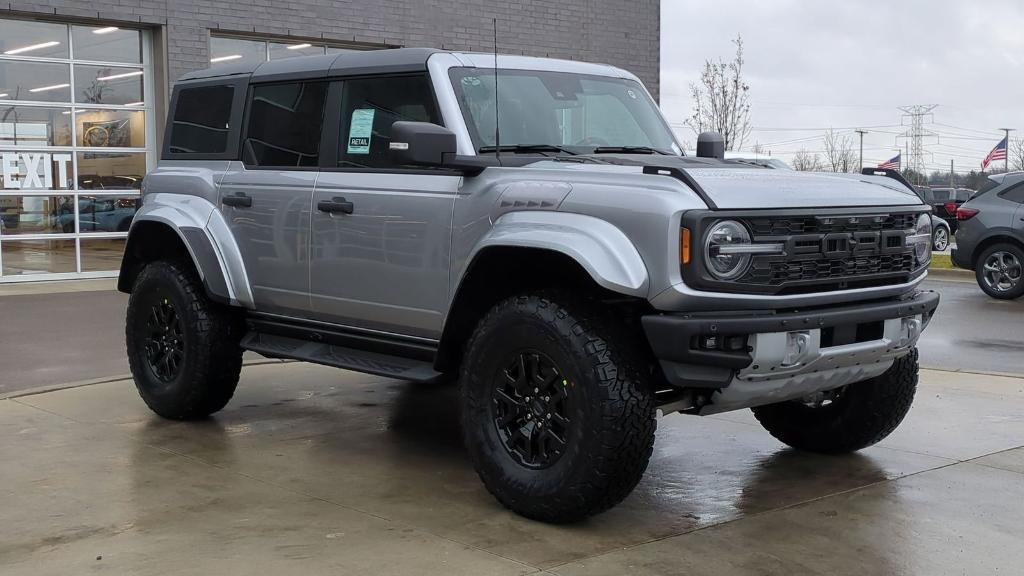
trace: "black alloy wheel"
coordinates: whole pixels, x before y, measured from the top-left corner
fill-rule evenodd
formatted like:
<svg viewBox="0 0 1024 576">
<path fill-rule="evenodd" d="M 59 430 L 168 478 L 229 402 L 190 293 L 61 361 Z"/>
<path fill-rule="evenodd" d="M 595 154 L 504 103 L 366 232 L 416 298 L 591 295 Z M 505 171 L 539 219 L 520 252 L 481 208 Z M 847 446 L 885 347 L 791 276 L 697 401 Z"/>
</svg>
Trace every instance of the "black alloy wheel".
<svg viewBox="0 0 1024 576">
<path fill-rule="evenodd" d="M 532 469 L 542 469 L 550 466 L 558 460 L 565 450 L 570 429 L 568 382 L 551 359 L 538 351 L 526 350 L 518 353 L 505 369 L 501 370 L 493 388 L 494 422 L 503 446 L 515 460 L 525 467 Z"/>
<path fill-rule="evenodd" d="M 179 375 L 185 354 L 185 342 L 179 315 L 171 302 L 168 298 L 160 298 L 151 306 L 146 323 L 147 334 L 144 344 L 145 355 L 150 369 L 157 378 L 164 382 L 171 382 Z"/>
</svg>

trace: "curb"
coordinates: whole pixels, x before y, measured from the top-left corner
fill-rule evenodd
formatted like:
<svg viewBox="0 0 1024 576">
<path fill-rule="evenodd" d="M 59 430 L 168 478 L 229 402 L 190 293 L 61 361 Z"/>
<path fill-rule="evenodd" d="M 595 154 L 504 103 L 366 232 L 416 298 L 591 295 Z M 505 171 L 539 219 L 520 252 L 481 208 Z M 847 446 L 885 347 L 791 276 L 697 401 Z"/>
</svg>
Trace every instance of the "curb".
<svg viewBox="0 0 1024 576">
<path fill-rule="evenodd" d="M 967 282 L 975 282 L 975 274 L 972 270 L 937 268 L 929 268 L 928 273 L 928 278 L 939 280 L 945 280 Z"/>
<path fill-rule="evenodd" d="M 5 393 L 0 393 L 0 400 L 8 400 L 48 393 L 56 391 L 67 390 L 86 386 L 123 381 L 129 381 L 133 378 L 131 374 L 120 374 L 118 375 L 108 376 L 57 384 L 47 385 Z M 294 362 L 293 360 L 270 359 L 260 358 L 260 359 L 249 361 L 243 361 L 243 367 Z"/>
</svg>

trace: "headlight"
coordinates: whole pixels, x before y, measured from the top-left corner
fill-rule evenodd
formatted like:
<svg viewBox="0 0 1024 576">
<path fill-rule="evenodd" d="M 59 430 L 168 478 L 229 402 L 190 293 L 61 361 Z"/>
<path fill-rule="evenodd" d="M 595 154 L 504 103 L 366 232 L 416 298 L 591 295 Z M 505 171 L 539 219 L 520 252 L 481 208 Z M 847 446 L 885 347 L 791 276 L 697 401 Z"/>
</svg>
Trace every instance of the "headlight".
<svg viewBox="0 0 1024 576">
<path fill-rule="evenodd" d="M 751 241 L 751 236 L 744 226 L 736 221 L 725 220 L 714 223 L 708 231 L 705 240 L 704 258 L 708 271 L 716 278 L 720 280 L 730 280 L 740 276 L 746 271 L 751 259 L 750 253 L 740 253 L 730 252 L 728 246 L 737 244 L 749 245 Z"/>
<path fill-rule="evenodd" d="M 926 265 L 931 261 L 932 236 L 932 229 L 931 216 L 926 213 L 919 216 L 913 235 L 909 239 L 909 243 L 913 245 L 917 268 Z"/>
</svg>

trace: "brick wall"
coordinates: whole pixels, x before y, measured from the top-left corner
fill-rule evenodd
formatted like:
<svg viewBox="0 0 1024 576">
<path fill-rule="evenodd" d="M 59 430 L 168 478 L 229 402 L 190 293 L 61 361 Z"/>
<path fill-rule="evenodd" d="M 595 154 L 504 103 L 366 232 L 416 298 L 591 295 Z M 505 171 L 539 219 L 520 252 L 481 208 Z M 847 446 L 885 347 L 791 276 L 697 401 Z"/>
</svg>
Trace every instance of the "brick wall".
<svg viewBox="0 0 1024 576">
<path fill-rule="evenodd" d="M 659 0 L 565 0 L 558 2 L 531 0 L 236 0 L 221 2 L 210 0 L 40 0 L 0 2 L 0 16 L 6 8 L 20 13 L 142 23 L 166 27 L 169 77 L 173 79 L 188 71 L 208 66 L 208 40 L 209 30 L 286 36 L 387 45 L 421 46 L 470 51 L 492 51 L 492 18 L 498 18 L 499 52 L 603 62 L 623 67 L 638 75 L 657 98 L 658 90 L 660 15 Z"/>
</svg>

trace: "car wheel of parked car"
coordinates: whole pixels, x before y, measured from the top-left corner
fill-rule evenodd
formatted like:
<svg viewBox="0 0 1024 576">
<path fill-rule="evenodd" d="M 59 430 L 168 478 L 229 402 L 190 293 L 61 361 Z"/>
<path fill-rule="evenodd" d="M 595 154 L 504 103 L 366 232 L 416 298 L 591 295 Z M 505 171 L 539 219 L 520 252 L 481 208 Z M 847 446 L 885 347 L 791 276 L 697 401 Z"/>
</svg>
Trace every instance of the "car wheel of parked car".
<svg viewBox="0 0 1024 576">
<path fill-rule="evenodd" d="M 463 430 L 469 454 L 486 488 L 505 506 L 526 517 L 549 522 L 572 522 L 608 509 L 627 497 L 642 476 L 652 452 L 656 424 L 653 390 L 644 374 L 641 353 L 619 325 L 597 304 L 562 293 L 520 295 L 499 303 L 480 321 L 468 345 L 461 372 Z"/>
<path fill-rule="evenodd" d="M 933 233 L 933 249 L 939 252 L 943 251 L 949 246 L 949 233 L 947 229 L 940 226 L 941 227 L 936 227 Z"/>
<path fill-rule="evenodd" d="M 242 329 L 241 320 L 226 307 L 209 300 L 200 281 L 190 266 L 174 262 L 158 261 L 148 265 L 140 272 L 133 287 L 127 311 L 126 336 L 129 365 L 140 396 L 154 412 L 166 418 L 183 420 L 203 418 L 223 408 L 232 397 L 240 375 L 242 352 L 239 346 Z"/>
<path fill-rule="evenodd" d="M 852 452 L 873 445 L 888 436 L 901 422 L 911 407 L 918 380 L 918 353 L 915 347 L 908 355 L 896 360 L 886 372 L 877 377 L 806 398 L 752 408 L 756 418 L 773 437 L 794 448 L 813 452 L 834 454 Z"/>
<path fill-rule="evenodd" d="M 976 264 L 976 279 L 982 290 L 991 297 L 999 299 L 1014 299 L 1024 295 L 1024 278 L 1022 278 L 1022 265 L 1024 265 L 1024 252 L 1018 246 L 1006 243 L 994 245 L 986 249 L 978 258 Z"/>
</svg>

